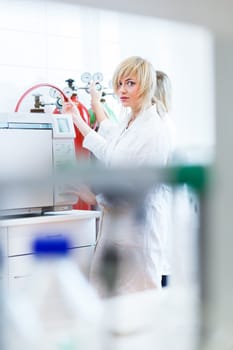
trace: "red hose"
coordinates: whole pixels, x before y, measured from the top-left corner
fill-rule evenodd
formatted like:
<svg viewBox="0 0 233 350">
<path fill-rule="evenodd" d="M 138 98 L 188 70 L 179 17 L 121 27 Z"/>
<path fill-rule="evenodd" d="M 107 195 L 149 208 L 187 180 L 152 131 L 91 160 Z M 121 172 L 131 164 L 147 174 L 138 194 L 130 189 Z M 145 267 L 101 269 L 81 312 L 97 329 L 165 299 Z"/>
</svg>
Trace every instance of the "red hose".
<svg viewBox="0 0 233 350">
<path fill-rule="evenodd" d="M 20 106 L 23 100 L 29 93 L 37 88 L 42 87 L 50 87 L 56 89 L 63 97 L 65 101 L 69 101 L 68 100 L 66 96 L 62 90 L 56 86 L 55 86 L 51 84 L 45 83 L 42 83 L 35 85 L 30 88 L 27 90 L 25 92 L 20 98 L 15 108 L 15 112 L 18 112 Z"/>
</svg>

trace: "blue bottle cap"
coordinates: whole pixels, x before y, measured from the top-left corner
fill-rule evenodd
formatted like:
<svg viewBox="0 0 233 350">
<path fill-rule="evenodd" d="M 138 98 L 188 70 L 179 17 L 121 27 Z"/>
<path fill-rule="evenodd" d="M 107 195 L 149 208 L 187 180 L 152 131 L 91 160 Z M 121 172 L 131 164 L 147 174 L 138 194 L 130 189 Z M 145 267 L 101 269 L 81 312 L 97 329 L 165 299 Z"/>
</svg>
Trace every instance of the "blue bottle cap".
<svg viewBox="0 0 233 350">
<path fill-rule="evenodd" d="M 68 238 L 64 236 L 60 236 L 55 235 L 57 236 L 47 236 L 39 237 L 35 238 L 33 242 L 32 243 L 32 251 L 34 255 L 40 256 L 51 255 L 55 256 L 60 255 L 67 255 L 71 246 L 70 242 Z"/>
</svg>

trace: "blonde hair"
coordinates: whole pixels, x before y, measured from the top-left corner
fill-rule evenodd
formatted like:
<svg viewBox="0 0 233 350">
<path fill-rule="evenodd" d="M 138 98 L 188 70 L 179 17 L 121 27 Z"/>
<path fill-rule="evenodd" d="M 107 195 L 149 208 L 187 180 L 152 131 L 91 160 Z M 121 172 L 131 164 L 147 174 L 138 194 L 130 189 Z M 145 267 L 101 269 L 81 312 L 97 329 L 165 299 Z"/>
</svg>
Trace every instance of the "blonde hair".
<svg viewBox="0 0 233 350">
<path fill-rule="evenodd" d="M 139 91 L 139 102 L 138 102 L 140 110 L 143 110 L 147 105 L 151 103 L 154 93 L 156 86 L 156 74 L 154 68 L 150 62 L 143 58 L 138 56 L 133 56 L 126 59 L 119 64 L 116 69 L 113 76 L 112 81 L 113 85 L 113 89 L 116 95 L 119 88 L 119 83 L 122 78 L 133 76 L 136 78 L 140 86 Z"/>
<path fill-rule="evenodd" d="M 161 71 L 156 71 L 156 77 L 157 83 L 155 91 L 154 97 L 151 101 L 157 104 L 157 110 L 161 117 L 163 115 L 162 114 L 170 112 L 171 108 L 171 82 L 167 74 Z"/>
</svg>

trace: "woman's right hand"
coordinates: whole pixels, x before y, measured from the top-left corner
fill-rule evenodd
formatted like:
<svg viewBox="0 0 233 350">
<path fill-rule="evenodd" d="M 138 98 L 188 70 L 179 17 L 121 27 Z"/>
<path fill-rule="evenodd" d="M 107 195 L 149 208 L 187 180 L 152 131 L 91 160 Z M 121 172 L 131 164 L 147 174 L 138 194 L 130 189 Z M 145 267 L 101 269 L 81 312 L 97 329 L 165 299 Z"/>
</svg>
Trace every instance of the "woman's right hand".
<svg viewBox="0 0 233 350">
<path fill-rule="evenodd" d="M 73 112 L 73 106 L 68 102 L 63 102 L 62 109 L 62 113 L 67 114 L 72 114 Z"/>
<path fill-rule="evenodd" d="M 75 125 L 79 130 L 84 137 L 91 131 L 92 131 L 91 127 L 83 120 L 80 113 L 76 102 L 72 101 L 70 97 L 67 97 L 67 102 L 63 101 L 63 104 L 62 113 L 67 113 L 72 115 L 73 122 Z"/>
<path fill-rule="evenodd" d="M 73 119 L 73 122 L 75 122 L 77 117 L 80 117 L 81 119 L 81 116 L 77 107 L 76 103 L 74 102 L 69 98 L 67 98 L 67 102 L 64 101 L 63 103 L 62 112 L 63 113 L 71 114 Z"/>
</svg>

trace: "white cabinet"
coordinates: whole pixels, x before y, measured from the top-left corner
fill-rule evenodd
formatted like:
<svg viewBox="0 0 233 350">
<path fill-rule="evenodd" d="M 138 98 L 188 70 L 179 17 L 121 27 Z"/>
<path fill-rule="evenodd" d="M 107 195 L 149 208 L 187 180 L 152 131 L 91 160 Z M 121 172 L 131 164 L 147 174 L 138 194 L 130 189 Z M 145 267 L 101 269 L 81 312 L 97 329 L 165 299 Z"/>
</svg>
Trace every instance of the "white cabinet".
<svg viewBox="0 0 233 350">
<path fill-rule="evenodd" d="M 96 232 L 100 213 L 97 211 L 89 211 L 73 210 L 68 212 L 63 212 L 59 214 L 49 214 L 42 216 L 12 219 L 1 220 L 0 225 L 1 243 L 3 255 L 3 267 L 2 272 L 3 280 L 8 288 L 13 289 L 24 288 L 27 280 L 33 274 L 33 262 L 34 258 L 32 252 L 32 240 L 37 236 L 56 236 L 65 235 L 69 237 L 71 241 L 71 256 L 73 260 L 86 275 L 88 275 L 90 265 L 96 241 Z"/>
</svg>

